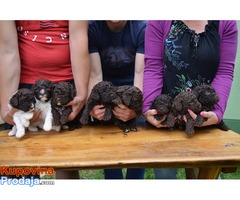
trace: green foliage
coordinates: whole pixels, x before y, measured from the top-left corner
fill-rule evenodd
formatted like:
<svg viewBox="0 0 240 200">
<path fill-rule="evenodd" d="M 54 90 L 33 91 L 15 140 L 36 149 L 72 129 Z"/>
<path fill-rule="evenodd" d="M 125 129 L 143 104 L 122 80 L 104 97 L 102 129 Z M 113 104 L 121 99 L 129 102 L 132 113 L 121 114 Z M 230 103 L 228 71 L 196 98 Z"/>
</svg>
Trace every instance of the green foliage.
<svg viewBox="0 0 240 200">
<path fill-rule="evenodd" d="M 79 171 L 80 173 L 80 178 L 83 179 L 104 179 L 104 171 L 102 170 L 81 170 Z"/>
<path fill-rule="evenodd" d="M 220 175 L 221 179 L 240 179 L 240 167 L 238 167 L 236 172 L 232 173 L 221 173 Z"/>
</svg>

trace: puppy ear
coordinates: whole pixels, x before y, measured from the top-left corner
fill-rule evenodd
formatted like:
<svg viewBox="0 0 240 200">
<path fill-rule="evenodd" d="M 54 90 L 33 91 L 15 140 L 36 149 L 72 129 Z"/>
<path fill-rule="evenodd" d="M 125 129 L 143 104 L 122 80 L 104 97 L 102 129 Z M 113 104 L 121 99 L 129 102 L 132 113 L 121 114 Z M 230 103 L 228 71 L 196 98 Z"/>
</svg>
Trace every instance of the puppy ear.
<svg viewBox="0 0 240 200">
<path fill-rule="evenodd" d="M 73 99 L 76 95 L 76 91 L 73 87 L 71 90 L 71 96 Z"/>
<path fill-rule="evenodd" d="M 56 83 L 53 83 L 51 88 L 52 90 L 53 91 L 54 91 L 56 87 Z"/>
<path fill-rule="evenodd" d="M 17 98 L 19 98 L 19 94 L 17 93 L 16 93 L 10 98 L 10 102 L 8 103 L 10 103 L 12 107 L 16 108 L 17 107 L 19 103 L 19 99 Z"/>
<path fill-rule="evenodd" d="M 76 91 L 72 84 L 68 82 L 67 83 L 70 89 L 70 93 L 72 100 L 76 95 Z"/>
<path fill-rule="evenodd" d="M 122 100 L 126 106 L 130 106 L 132 97 L 132 94 L 128 92 L 130 91 L 125 91 L 127 92 L 124 92 L 122 96 Z"/>
<path fill-rule="evenodd" d="M 98 101 L 100 98 L 100 96 L 97 91 L 92 90 L 92 91 L 88 99 L 95 100 L 93 101 Z"/>
</svg>

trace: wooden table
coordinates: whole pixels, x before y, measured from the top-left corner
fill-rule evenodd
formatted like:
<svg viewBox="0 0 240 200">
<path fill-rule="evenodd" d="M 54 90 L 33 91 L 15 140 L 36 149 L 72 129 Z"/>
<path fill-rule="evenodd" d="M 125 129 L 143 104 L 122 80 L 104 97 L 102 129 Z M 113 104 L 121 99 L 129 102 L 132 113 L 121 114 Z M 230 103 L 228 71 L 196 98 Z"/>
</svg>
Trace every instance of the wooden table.
<svg viewBox="0 0 240 200">
<path fill-rule="evenodd" d="M 23 139 L 18 139 L 14 136 L 12 137 L 8 136 L 8 131 L 4 131 L 0 132 L 0 166 L 17 167 L 50 167 L 56 169 L 81 169 L 128 168 L 136 167 L 145 168 L 201 168 L 198 178 L 217 178 L 222 168 L 229 167 L 236 167 L 240 165 L 240 135 L 232 131 L 223 131 L 213 128 L 205 128 L 197 129 L 195 134 L 190 137 L 186 135 L 184 131 L 172 131 L 165 129 L 158 129 L 145 126 L 138 127 L 138 132 L 129 132 L 126 136 L 118 127 L 112 126 L 84 126 L 83 128 L 72 131 L 50 132 L 38 131 L 40 132 L 27 132 Z"/>
</svg>

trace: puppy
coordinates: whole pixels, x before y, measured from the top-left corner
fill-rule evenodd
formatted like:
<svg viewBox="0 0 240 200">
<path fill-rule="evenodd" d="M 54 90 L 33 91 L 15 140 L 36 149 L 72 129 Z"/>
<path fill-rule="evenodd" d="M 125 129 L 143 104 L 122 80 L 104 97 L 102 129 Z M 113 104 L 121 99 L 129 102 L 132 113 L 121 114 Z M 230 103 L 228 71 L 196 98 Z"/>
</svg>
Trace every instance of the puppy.
<svg viewBox="0 0 240 200">
<path fill-rule="evenodd" d="M 25 128 L 27 128 L 29 126 L 30 122 L 30 120 L 33 116 L 33 112 L 35 108 L 35 105 L 36 101 L 33 92 L 29 89 L 23 88 L 16 91 L 16 93 L 10 98 L 9 103 L 9 108 L 15 108 L 19 110 L 13 114 L 13 120 L 15 124 L 12 129 L 9 133 L 8 135 L 11 136 L 16 135 L 17 138 L 20 138 L 24 136 L 25 134 Z"/>
<path fill-rule="evenodd" d="M 38 128 L 40 128 L 46 131 L 50 131 L 52 128 L 53 119 L 51 105 L 51 101 L 53 85 L 53 82 L 49 80 L 42 80 L 38 79 L 32 87 L 32 90 L 36 99 L 36 103 L 35 107 L 36 111 L 38 108 L 41 112 L 41 113 L 38 120 L 36 122 L 29 124 L 31 125 L 27 128 L 31 131 L 38 131 Z"/>
<path fill-rule="evenodd" d="M 136 86 L 132 86 L 124 85 L 123 86 L 119 86 L 115 87 L 115 89 L 116 93 L 119 98 L 114 99 L 113 102 L 115 105 L 113 106 L 119 105 L 117 104 L 122 104 L 126 106 L 130 109 L 135 111 L 137 116 L 135 117 L 142 117 L 143 97 L 142 91 L 138 88 Z M 119 126 L 120 130 L 121 128 L 125 134 L 126 133 L 130 131 L 137 131 L 136 122 L 136 118 L 131 119 L 125 122 L 119 119 L 115 118 L 115 124 Z"/>
<path fill-rule="evenodd" d="M 193 89 L 193 92 L 202 106 L 202 111 L 212 111 L 214 107 L 214 106 L 219 100 L 219 98 L 214 88 L 213 89 L 210 85 L 204 84 L 197 86 Z M 197 115 L 197 119 L 195 123 L 196 126 L 201 126 L 207 119 L 199 115 Z M 230 130 L 229 129 L 229 127 L 221 120 L 219 124 L 215 125 L 220 129 L 226 131 Z"/>
<path fill-rule="evenodd" d="M 172 104 L 172 97 L 166 94 L 162 94 L 158 96 L 157 96 L 152 103 L 150 109 L 156 109 L 158 114 L 154 115 L 155 119 L 159 121 L 162 120 L 165 115 L 169 116 L 168 115 L 171 110 Z M 167 118 L 160 124 L 164 125 L 166 124 Z"/>
<path fill-rule="evenodd" d="M 98 83 L 92 88 L 92 89 L 91 93 L 87 101 L 81 117 L 79 121 L 83 124 L 88 124 L 89 122 L 89 118 L 90 112 L 93 108 L 94 106 L 99 105 L 104 105 L 106 109 L 105 112 L 103 119 L 105 121 L 109 121 L 112 117 L 112 111 L 113 101 L 116 102 L 121 102 L 121 100 L 117 95 L 111 82 L 106 81 L 102 81 Z"/>
<path fill-rule="evenodd" d="M 200 112 L 202 108 L 201 104 L 198 100 L 197 97 L 191 92 L 185 91 L 180 93 L 173 99 L 172 104 L 171 112 L 169 114 L 167 120 L 167 125 L 169 128 L 173 128 L 176 122 L 177 124 L 177 126 L 181 129 L 185 128 L 185 133 L 186 131 L 187 135 L 191 135 L 195 132 L 194 130 L 194 126 L 195 120 L 192 118 L 188 112 L 188 109 L 192 110 L 194 113 L 198 113 Z M 183 118 L 184 114 L 186 117 L 187 121 L 186 124 Z M 174 120 L 177 119 L 177 121 Z"/>
<path fill-rule="evenodd" d="M 52 109 L 53 121 L 54 126 L 53 129 L 57 131 L 60 131 L 61 127 L 67 123 L 67 119 L 70 114 L 72 111 L 72 107 L 70 106 L 66 106 L 69 102 L 73 100 L 73 99 L 76 95 L 76 91 L 74 87 L 70 83 L 66 82 L 57 82 L 53 87 L 52 97 L 51 102 Z"/>
</svg>

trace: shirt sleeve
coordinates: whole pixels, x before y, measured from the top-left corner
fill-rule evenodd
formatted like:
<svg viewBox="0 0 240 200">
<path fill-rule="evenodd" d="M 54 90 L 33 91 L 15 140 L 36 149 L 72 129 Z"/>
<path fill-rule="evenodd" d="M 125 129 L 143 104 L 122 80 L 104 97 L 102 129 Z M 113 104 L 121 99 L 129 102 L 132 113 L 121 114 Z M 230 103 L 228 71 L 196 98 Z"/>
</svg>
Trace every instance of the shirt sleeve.
<svg viewBox="0 0 240 200">
<path fill-rule="evenodd" d="M 213 79 L 212 86 L 216 91 L 219 97 L 219 101 L 215 106 L 213 111 L 216 113 L 219 119 L 219 123 L 222 120 L 227 104 L 232 84 L 233 79 L 235 62 L 237 49 L 238 39 L 238 35 L 237 22 L 235 21 L 220 21 L 219 27 L 219 31 L 221 40 L 220 45 L 220 61 L 218 69 L 215 78 Z"/>
<path fill-rule="evenodd" d="M 164 66 L 163 62 L 164 60 L 164 29 L 164 25 L 163 21 L 148 21 L 146 28 L 145 37 L 145 63 L 143 83 L 143 113 L 147 111 L 150 107 L 152 102 L 162 91 L 163 84 Z"/>
<path fill-rule="evenodd" d="M 98 41 L 97 43 L 98 39 L 97 41 L 98 37 L 97 35 L 98 33 L 98 27 L 97 23 L 99 22 L 94 21 L 96 22 L 92 22 L 89 26 L 88 33 L 88 42 L 89 52 L 90 54 L 93 53 L 100 51 L 98 49 Z"/>
<path fill-rule="evenodd" d="M 138 28 L 139 30 L 137 36 L 137 44 L 136 53 L 139 53 L 144 54 L 144 49 L 145 51 L 144 46 L 145 35 L 146 25 L 146 21 L 140 21 L 139 24 L 139 28 Z"/>
</svg>

